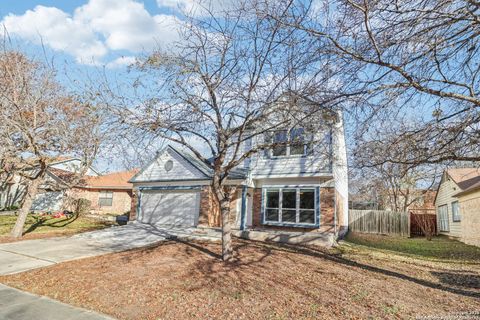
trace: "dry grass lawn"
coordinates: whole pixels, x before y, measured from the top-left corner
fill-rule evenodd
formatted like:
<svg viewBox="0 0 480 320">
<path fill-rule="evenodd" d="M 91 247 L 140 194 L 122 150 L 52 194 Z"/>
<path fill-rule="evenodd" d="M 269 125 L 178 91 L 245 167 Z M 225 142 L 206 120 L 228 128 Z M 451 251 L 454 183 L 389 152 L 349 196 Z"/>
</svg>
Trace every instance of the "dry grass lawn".
<svg viewBox="0 0 480 320">
<path fill-rule="evenodd" d="M 9 236 L 18 216 L 13 215 L 0 215 L 0 243 L 12 242 L 14 241 L 46 238 L 60 236 L 65 236 L 83 232 L 96 230 L 108 227 L 114 224 L 113 222 L 78 216 L 54 218 L 48 215 L 28 214 L 24 229 L 24 233 L 21 239 L 15 239 Z"/>
<path fill-rule="evenodd" d="M 218 260 L 219 244 L 170 242 L 165 242 L 153 247 L 69 262 L 20 274 L 0 277 L 0 282 L 25 290 L 44 295 L 72 304 L 105 313 L 120 319 L 322 319 L 410 318 L 422 315 L 442 315 L 480 310 L 480 266 L 476 264 L 460 264 L 413 260 L 409 258 L 368 251 L 348 245 L 340 250 L 330 250 L 310 248 L 301 249 L 285 246 L 236 240 L 237 260 L 233 263 L 225 264 Z"/>
</svg>

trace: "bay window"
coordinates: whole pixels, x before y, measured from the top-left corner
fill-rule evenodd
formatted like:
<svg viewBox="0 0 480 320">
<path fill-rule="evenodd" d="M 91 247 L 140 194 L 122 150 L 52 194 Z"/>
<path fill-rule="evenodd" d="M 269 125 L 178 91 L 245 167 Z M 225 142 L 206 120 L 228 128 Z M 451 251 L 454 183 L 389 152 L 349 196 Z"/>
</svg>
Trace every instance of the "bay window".
<svg viewBox="0 0 480 320">
<path fill-rule="evenodd" d="M 316 193 L 315 188 L 303 187 L 295 188 L 286 187 L 282 188 L 265 188 L 263 193 L 264 201 L 264 223 L 269 224 L 286 224 L 315 225 L 318 223 L 316 215 Z"/>
</svg>

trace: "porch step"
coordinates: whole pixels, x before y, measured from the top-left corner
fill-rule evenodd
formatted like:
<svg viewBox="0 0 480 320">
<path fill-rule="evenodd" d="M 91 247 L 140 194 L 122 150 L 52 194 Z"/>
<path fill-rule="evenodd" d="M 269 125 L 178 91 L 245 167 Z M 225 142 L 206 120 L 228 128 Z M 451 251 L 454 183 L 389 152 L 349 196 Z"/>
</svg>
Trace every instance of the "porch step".
<svg viewBox="0 0 480 320">
<path fill-rule="evenodd" d="M 332 247 L 335 242 L 335 238 L 334 234 L 330 233 L 310 232 L 311 233 L 299 232 L 290 232 L 267 230 L 248 230 L 242 231 L 238 230 L 234 230 L 233 233 L 236 237 L 258 241 L 273 242 L 293 244 L 308 245 L 314 245 L 326 247 Z"/>
</svg>

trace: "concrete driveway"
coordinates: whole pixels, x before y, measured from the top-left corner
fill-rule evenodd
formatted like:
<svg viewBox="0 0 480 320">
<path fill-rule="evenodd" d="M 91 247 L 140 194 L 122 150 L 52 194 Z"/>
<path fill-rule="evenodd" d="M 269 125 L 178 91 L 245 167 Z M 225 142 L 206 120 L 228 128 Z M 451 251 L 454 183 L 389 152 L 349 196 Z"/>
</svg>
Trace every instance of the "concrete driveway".
<svg viewBox="0 0 480 320">
<path fill-rule="evenodd" d="M 102 255 L 107 253 L 118 252 L 146 246 L 169 239 L 177 239 L 192 240 L 196 239 L 212 241 L 220 241 L 220 235 L 218 231 L 189 228 L 162 227 L 134 222 L 124 226 L 116 226 L 105 229 L 83 233 L 68 237 L 62 237 L 34 240 L 28 240 L 10 243 L 0 244 L 0 275 L 12 274 L 47 266 L 66 261 Z"/>
<path fill-rule="evenodd" d="M 92 311 L 68 305 L 52 299 L 32 294 L 8 287 L 0 284 L 0 319 L 5 320 L 29 320 L 33 319 L 38 320 L 115 320 L 112 318 Z"/>
<path fill-rule="evenodd" d="M 118 226 L 100 230 L 79 234 L 73 236 L 34 240 L 28 240 L 10 243 L 0 244 L 0 275 L 11 274 L 46 266 L 66 261 L 95 256 L 146 246 L 166 239 L 172 237 L 167 229 L 161 229 L 145 224 L 134 223 L 123 226 Z"/>
</svg>

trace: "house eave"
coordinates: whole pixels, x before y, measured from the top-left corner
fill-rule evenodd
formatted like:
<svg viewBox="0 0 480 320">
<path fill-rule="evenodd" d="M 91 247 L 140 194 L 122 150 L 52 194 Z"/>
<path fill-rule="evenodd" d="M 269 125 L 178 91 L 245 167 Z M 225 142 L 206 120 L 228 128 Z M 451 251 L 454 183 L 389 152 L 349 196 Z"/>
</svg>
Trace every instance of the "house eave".
<svg viewBox="0 0 480 320">
<path fill-rule="evenodd" d="M 333 178 L 333 173 L 329 172 L 315 172 L 311 173 L 307 172 L 302 172 L 304 173 L 287 173 L 265 174 L 252 174 L 251 178 L 254 179 L 258 179 L 279 178 L 301 178 L 308 177 L 317 178 L 315 177 L 322 178 Z"/>
<path fill-rule="evenodd" d="M 132 190 L 133 188 L 133 186 L 129 187 L 111 186 L 77 186 L 77 188 L 90 190 L 93 189 L 97 190 L 100 189 L 117 190 Z"/>
<path fill-rule="evenodd" d="M 212 179 L 174 179 L 176 180 L 168 179 L 160 179 L 155 180 L 128 181 L 131 183 L 135 185 L 135 184 L 154 183 L 166 183 L 185 182 L 197 182 L 195 183 L 202 182 L 206 182 L 210 183 Z M 247 179 L 228 179 L 227 178 L 226 183 L 233 182 L 243 182 Z"/>
</svg>

